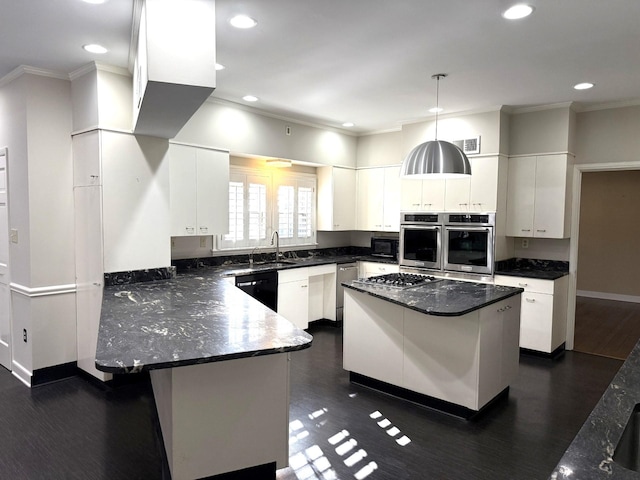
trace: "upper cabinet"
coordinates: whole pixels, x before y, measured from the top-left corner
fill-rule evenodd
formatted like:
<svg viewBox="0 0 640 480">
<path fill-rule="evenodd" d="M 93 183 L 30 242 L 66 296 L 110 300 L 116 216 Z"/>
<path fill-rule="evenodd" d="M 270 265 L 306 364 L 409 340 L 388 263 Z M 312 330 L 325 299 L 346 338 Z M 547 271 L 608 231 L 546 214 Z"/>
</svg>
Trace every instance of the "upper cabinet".
<svg viewBox="0 0 640 480">
<path fill-rule="evenodd" d="M 170 196 L 171 236 L 188 236 L 195 235 L 202 236 L 226 233 L 228 226 L 229 196 L 229 156 L 228 152 L 175 144 L 170 144 L 169 150 L 170 160 Z"/>
<path fill-rule="evenodd" d="M 400 211 L 400 166 L 359 169 L 357 173 L 356 229 L 370 231 L 399 231 Z"/>
<path fill-rule="evenodd" d="M 317 168 L 318 188 L 318 230 L 325 231 L 334 231 L 355 230 L 356 226 L 355 218 L 356 202 L 356 171 L 352 169 L 328 166 Z"/>
<path fill-rule="evenodd" d="M 467 178 L 415 180 L 402 179 L 401 200 L 401 210 L 406 211 L 429 211 L 436 212 L 440 211 L 463 212 L 494 212 L 498 210 L 498 198 L 501 185 L 500 178 L 501 173 L 506 176 L 507 165 L 506 158 L 497 156 L 471 157 L 472 175 Z"/>
<path fill-rule="evenodd" d="M 549 238 L 567 238 L 570 230 L 571 186 L 570 157 L 564 153 L 551 155 L 516 157 L 509 159 L 507 202 L 507 219 L 506 232 L 507 236 Z"/>
</svg>

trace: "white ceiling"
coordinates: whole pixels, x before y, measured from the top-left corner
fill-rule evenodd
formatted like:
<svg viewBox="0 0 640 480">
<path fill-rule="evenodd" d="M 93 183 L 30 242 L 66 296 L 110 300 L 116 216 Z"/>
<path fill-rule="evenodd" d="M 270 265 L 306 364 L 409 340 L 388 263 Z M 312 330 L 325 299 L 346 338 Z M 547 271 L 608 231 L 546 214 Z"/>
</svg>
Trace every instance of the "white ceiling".
<svg viewBox="0 0 640 480">
<path fill-rule="evenodd" d="M 446 72 L 450 76 L 440 82 L 440 106 L 446 110 L 442 114 L 489 110 L 504 105 L 516 108 L 576 101 L 577 108 L 591 108 L 598 105 L 640 104 L 640 0 L 530 0 L 536 9 L 530 18 L 507 22 L 500 14 L 509 2 L 504 0 L 216 0 L 217 61 L 228 67 L 218 73 L 215 97 L 243 104 L 242 96 L 250 93 L 261 99 L 251 106 L 283 116 L 338 127 L 345 121 L 355 122 L 355 133 L 397 129 L 401 124 L 433 117 L 427 110 L 435 104 L 435 82 L 430 75 Z M 69 74 L 92 60 L 128 68 L 134 0 L 109 0 L 103 5 L 91 5 L 78 0 L 0 0 L 0 79 L 21 64 Z M 247 13 L 259 22 L 253 30 L 236 30 L 226 22 L 235 13 Z M 101 43 L 111 50 L 104 56 L 89 55 L 80 48 L 85 43 Z M 571 87 L 582 80 L 597 84 L 593 89 L 580 92 Z"/>
</svg>

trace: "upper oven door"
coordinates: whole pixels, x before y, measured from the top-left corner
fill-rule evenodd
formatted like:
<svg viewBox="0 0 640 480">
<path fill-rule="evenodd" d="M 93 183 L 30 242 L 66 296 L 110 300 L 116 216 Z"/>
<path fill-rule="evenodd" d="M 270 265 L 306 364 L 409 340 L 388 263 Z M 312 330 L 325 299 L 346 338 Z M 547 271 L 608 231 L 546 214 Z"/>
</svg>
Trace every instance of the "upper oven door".
<svg viewBox="0 0 640 480">
<path fill-rule="evenodd" d="M 399 265 L 441 270 L 441 226 L 437 225 L 413 225 L 406 224 L 400 226 L 400 256 Z"/>
<path fill-rule="evenodd" d="M 444 270 L 458 272 L 464 272 L 493 275 L 493 261 L 494 250 L 493 227 L 460 227 L 444 226 Z"/>
</svg>

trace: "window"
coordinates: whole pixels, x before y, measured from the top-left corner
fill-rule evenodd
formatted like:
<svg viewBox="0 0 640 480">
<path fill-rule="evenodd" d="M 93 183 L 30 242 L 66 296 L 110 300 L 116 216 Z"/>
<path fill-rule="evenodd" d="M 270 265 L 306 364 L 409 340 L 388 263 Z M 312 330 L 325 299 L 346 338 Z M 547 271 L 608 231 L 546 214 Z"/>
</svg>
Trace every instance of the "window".
<svg viewBox="0 0 640 480">
<path fill-rule="evenodd" d="M 271 234 L 274 230 L 278 231 L 281 245 L 315 245 L 316 179 L 315 175 L 303 174 L 274 174 L 260 170 L 231 166 L 229 189 L 229 233 L 219 237 L 219 249 L 244 249 L 270 245 Z"/>
</svg>

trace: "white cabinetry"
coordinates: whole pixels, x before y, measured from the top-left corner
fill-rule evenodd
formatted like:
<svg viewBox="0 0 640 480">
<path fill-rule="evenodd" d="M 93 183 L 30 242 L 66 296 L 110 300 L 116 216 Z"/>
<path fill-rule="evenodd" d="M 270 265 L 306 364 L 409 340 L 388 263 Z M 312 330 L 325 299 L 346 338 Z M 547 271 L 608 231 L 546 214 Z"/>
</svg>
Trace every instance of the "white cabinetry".
<svg viewBox="0 0 640 480">
<path fill-rule="evenodd" d="M 304 329 L 308 328 L 309 318 L 309 287 L 308 268 L 303 267 L 287 270 L 278 271 L 278 289 L 277 310 L 279 314 L 296 325 L 299 329 Z"/>
<path fill-rule="evenodd" d="M 318 186 L 318 230 L 325 231 L 334 231 L 355 230 L 356 180 L 356 171 L 352 169 L 328 166 L 317 168 Z"/>
<path fill-rule="evenodd" d="M 228 152 L 175 144 L 170 144 L 169 150 L 170 160 L 170 194 L 171 236 L 210 235 L 226 233 L 228 226 L 228 214 L 229 156 Z"/>
<path fill-rule="evenodd" d="M 507 205 L 507 219 L 506 232 L 507 236 L 524 237 L 555 238 L 565 238 L 569 235 L 570 219 L 571 172 L 568 155 L 564 154 L 509 158 Z"/>
<path fill-rule="evenodd" d="M 395 264 L 381 263 L 375 262 L 359 261 L 358 264 L 358 278 L 368 278 L 374 276 L 386 274 L 391 273 L 399 273 L 399 265 Z"/>
<path fill-rule="evenodd" d="M 371 168 L 357 170 L 357 177 L 356 226 L 358 230 L 373 231 L 399 231 L 400 211 L 400 166 Z"/>
<path fill-rule="evenodd" d="M 566 338 L 567 306 L 568 302 L 568 275 L 555 280 L 547 280 L 501 275 L 496 275 L 494 279 L 497 285 L 502 285 L 522 288 L 526 291 L 522 294 L 520 340 L 520 347 L 547 353 L 552 353 L 565 342 Z"/>
<path fill-rule="evenodd" d="M 517 378 L 519 354 L 518 343 L 520 300 L 517 295 L 459 317 L 429 315 L 353 290 L 345 289 L 344 350 L 343 363 L 346 370 L 474 410 L 479 410 Z"/>
<path fill-rule="evenodd" d="M 308 328 L 309 321 L 324 319 L 336 321 L 336 263 L 325 265 L 278 270 L 278 289 L 277 312 L 303 330 Z"/>
<path fill-rule="evenodd" d="M 493 212 L 498 210 L 498 201 L 501 184 L 501 176 L 506 177 L 507 164 L 506 158 L 497 156 L 488 157 L 471 157 L 472 175 L 467 178 L 439 179 L 431 179 L 419 181 L 402 179 L 401 206 L 402 211 L 429 211 L 433 212 L 444 211 L 467 212 Z"/>
</svg>

